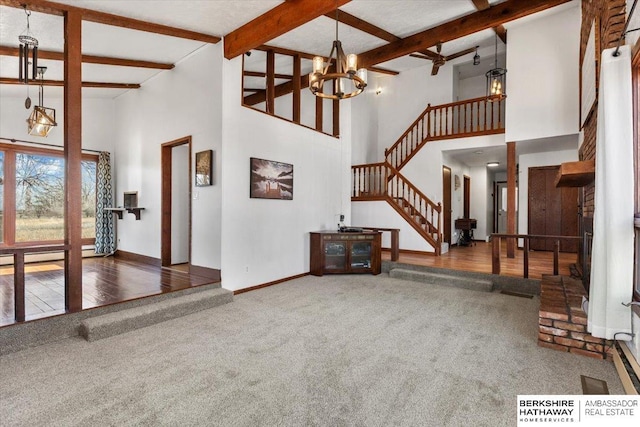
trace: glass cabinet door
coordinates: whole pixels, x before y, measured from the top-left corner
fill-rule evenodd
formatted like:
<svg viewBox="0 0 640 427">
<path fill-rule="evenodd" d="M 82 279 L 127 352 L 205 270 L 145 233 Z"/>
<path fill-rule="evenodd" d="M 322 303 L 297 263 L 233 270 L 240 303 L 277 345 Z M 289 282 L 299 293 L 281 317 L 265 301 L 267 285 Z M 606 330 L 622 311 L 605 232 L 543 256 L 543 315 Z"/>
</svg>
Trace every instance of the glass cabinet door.
<svg viewBox="0 0 640 427">
<path fill-rule="evenodd" d="M 350 254 L 351 268 L 355 269 L 360 268 L 370 268 L 371 266 L 372 242 L 359 242 L 352 244 Z"/>
<path fill-rule="evenodd" d="M 327 270 L 344 270 L 346 267 L 346 254 L 347 254 L 345 242 L 324 242 L 325 267 L 323 267 Z"/>
</svg>

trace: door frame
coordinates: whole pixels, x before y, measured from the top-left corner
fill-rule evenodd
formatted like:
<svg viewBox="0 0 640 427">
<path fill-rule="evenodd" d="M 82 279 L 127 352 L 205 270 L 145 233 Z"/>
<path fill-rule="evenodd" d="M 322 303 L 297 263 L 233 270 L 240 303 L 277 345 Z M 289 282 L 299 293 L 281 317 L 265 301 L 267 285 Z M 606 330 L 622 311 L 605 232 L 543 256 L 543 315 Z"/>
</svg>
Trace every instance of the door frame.
<svg viewBox="0 0 640 427">
<path fill-rule="evenodd" d="M 191 135 L 161 144 L 161 266 L 166 267 L 171 266 L 172 218 L 172 148 L 187 144 L 188 146 L 188 173 L 189 181 L 188 197 L 189 201 L 188 206 L 189 230 L 188 237 L 188 265 L 191 266 L 192 226 L 192 199 L 191 194 L 192 190 L 191 179 L 192 164 Z"/>
<path fill-rule="evenodd" d="M 443 241 L 449 243 L 450 247 L 452 245 L 451 238 L 451 211 L 452 193 L 451 189 L 452 177 L 452 171 L 450 167 L 443 165 L 442 168 L 443 194 L 443 202 L 442 206 L 443 214 Z M 446 171 L 448 171 L 448 178 L 446 178 Z"/>
</svg>

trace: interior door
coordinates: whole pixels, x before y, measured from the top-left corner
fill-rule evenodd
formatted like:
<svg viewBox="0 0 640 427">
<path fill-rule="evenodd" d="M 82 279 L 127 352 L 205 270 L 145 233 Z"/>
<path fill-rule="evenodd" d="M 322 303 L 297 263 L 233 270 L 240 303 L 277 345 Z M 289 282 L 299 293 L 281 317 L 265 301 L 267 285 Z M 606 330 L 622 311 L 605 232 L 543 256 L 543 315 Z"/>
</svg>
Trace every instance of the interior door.
<svg viewBox="0 0 640 427">
<path fill-rule="evenodd" d="M 465 218 L 470 218 L 470 200 L 471 178 L 468 176 L 464 175 L 463 178 L 463 216 Z"/>
<path fill-rule="evenodd" d="M 443 213 L 443 238 L 444 242 L 451 244 L 451 170 L 448 166 L 443 166 L 443 207 L 442 205 Z"/>
<path fill-rule="evenodd" d="M 191 233 L 191 137 L 187 137 L 162 144 L 161 149 L 162 174 L 161 193 L 161 266 L 166 267 L 176 264 L 190 263 Z"/>
<path fill-rule="evenodd" d="M 495 210 L 497 218 L 496 223 L 496 233 L 500 233 L 507 234 L 507 183 L 502 181 L 496 183 L 495 189 L 496 203 L 496 208 Z"/>
<path fill-rule="evenodd" d="M 528 201 L 529 199 L 528 234 L 535 235 L 578 236 L 578 189 L 565 187 L 559 188 L 555 187 L 555 180 L 560 166 L 548 166 L 544 167 L 529 168 Z M 531 239 L 530 248 L 534 250 L 552 251 L 554 247 L 554 239 Z M 560 250 L 566 252 L 577 252 L 577 242 L 561 241 Z"/>
</svg>

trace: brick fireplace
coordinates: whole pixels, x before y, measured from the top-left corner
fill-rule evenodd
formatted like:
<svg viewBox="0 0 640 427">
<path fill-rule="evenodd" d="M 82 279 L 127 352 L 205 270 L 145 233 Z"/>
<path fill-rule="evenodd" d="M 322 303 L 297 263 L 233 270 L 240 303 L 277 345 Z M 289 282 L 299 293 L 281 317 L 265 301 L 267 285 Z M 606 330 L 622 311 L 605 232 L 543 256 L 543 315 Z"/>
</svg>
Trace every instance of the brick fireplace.
<svg viewBox="0 0 640 427">
<path fill-rule="evenodd" d="M 544 347 L 600 359 L 605 359 L 613 342 L 595 337 L 586 332 L 587 316 L 582 307 L 582 297 L 587 295 L 580 281 L 566 277 L 558 276 L 544 276 L 541 284 L 538 345 Z"/>
</svg>

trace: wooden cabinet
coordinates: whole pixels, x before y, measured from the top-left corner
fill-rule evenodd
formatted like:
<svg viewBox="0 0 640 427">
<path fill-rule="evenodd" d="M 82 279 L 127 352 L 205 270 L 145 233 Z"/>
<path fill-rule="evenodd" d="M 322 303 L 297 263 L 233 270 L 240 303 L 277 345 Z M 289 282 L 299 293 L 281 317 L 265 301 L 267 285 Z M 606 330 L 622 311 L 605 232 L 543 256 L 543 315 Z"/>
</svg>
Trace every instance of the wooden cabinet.
<svg viewBox="0 0 640 427">
<path fill-rule="evenodd" d="M 578 236 L 578 189 L 571 187 L 556 188 L 555 181 L 560 166 L 541 167 L 529 168 L 528 183 L 528 234 L 535 235 Z M 554 243 L 553 239 L 531 239 L 530 244 L 531 250 L 541 250 L 552 251 Z M 561 241 L 560 250 L 564 252 L 577 252 L 577 241 Z"/>
<path fill-rule="evenodd" d="M 353 232 L 319 231 L 310 233 L 310 274 L 318 276 L 335 273 L 360 273 L 381 274 L 381 233 L 373 231 Z"/>
</svg>

